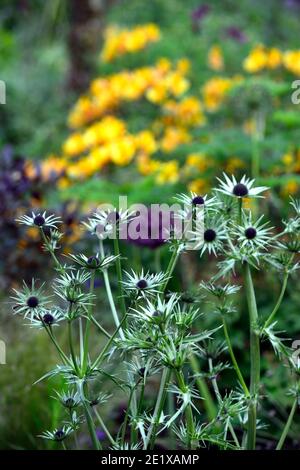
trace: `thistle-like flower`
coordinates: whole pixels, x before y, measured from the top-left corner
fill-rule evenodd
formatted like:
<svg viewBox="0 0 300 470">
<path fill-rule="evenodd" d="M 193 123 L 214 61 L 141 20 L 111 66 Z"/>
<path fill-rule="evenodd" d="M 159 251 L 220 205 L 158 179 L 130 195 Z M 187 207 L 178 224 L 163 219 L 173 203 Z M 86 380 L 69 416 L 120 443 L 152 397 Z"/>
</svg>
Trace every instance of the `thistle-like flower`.
<svg viewBox="0 0 300 470">
<path fill-rule="evenodd" d="M 51 327 L 60 325 L 59 324 L 59 322 L 63 321 L 65 318 L 62 311 L 57 308 L 53 308 L 55 309 L 40 309 L 38 313 L 34 315 L 31 319 L 29 326 L 36 328 L 42 329 L 46 327 Z"/>
<path fill-rule="evenodd" d="M 155 298 L 155 302 L 146 298 L 146 305 L 142 306 L 138 309 L 132 309 L 131 315 L 139 320 L 141 319 L 146 321 L 152 323 L 156 324 L 166 322 L 172 313 L 179 300 L 180 296 L 176 294 L 172 294 L 168 301 L 162 300 L 159 295 Z"/>
<path fill-rule="evenodd" d="M 57 223 L 61 223 L 61 219 L 58 217 L 52 214 L 47 216 L 46 211 L 42 212 L 44 213 L 36 213 L 32 212 L 32 216 L 24 215 L 16 219 L 17 222 L 21 224 L 26 225 L 30 227 L 49 228 L 57 229 Z"/>
<path fill-rule="evenodd" d="M 79 255 L 71 254 L 67 256 L 77 264 L 82 267 L 89 270 L 97 270 L 102 271 L 109 268 L 116 260 L 119 257 L 117 256 L 110 255 L 103 258 L 100 258 L 98 254 L 88 257 L 83 254 L 77 254 Z"/>
<path fill-rule="evenodd" d="M 91 275 L 89 272 L 81 271 L 71 271 L 70 273 L 64 272 L 60 277 L 55 280 L 54 289 L 55 294 L 64 300 L 70 303 L 70 306 L 77 308 L 75 310 L 71 308 L 66 316 L 70 319 L 78 314 L 78 308 L 84 308 L 89 306 L 93 304 L 94 295 L 88 292 L 84 292 L 84 284 L 89 280 Z"/>
<path fill-rule="evenodd" d="M 217 252 L 221 250 L 223 246 L 223 242 L 227 237 L 226 230 L 226 226 L 225 222 L 221 219 L 216 217 L 208 216 L 205 220 L 205 226 L 203 231 L 193 231 L 193 240 L 195 244 L 194 249 L 200 249 L 200 256 L 202 256 L 207 249 L 209 254 L 213 253 L 216 257 Z"/>
<path fill-rule="evenodd" d="M 46 431 L 42 433 L 42 434 L 38 436 L 44 439 L 60 442 L 67 438 L 73 431 L 72 427 L 67 425 L 65 425 L 61 428 L 57 428 L 52 431 Z"/>
<path fill-rule="evenodd" d="M 199 195 L 192 191 L 188 194 L 182 193 L 177 195 L 174 199 L 182 204 L 187 208 L 191 208 L 199 206 L 203 206 L 206 208 L 215 206 L 219 203 L 218 202 L 215 197 L 208 199 L 208 195 Z"/>
<path fill-rule="evenodd" d="M 88 218 L 88 222 L 83 222 L 83 224 L 87 230 L 91 233 L 96 235 L 101 241 L 111 236 L 116 236 L 117 232 L 121 225 L 128 223 L 135 216 L 134 212 L 126 210 L 125 211 L 121 209 L 118 211 L 115 209 L 111 210 L 107 209 L 105 210 L 99 210 L 93 213 L 92 217 Z"/>
<path fill-rule="evenodd" d="M 249 247 L 253 249 L 265 249 L 271 245 L 271 233 L 272 227 L 268 227 L 268 223 L 261 223 L 264 216 L 261 216 L 257 221 L 253 222 L 251 211 L 248 215 L 243 211 L 242 218 L 242 225 L 234 225 L 233 228 L 232 233 L 236 238 L 241 247 Z"/>
<path fill-rule="evenodd" d="M 168 278 L 165 272 L 161 272 L 156 274 L 144 273 L 143 269 L 139 274 L 134 272 L 132 269 L 131 273 L 129 272 L 125 272 L 126 279 L 123 282 L 123 286 L 125 291 L 127 291 L 129 295 L 133 295 L 146 297 L 148 295 L 152 296 L 157 294 L 164 283 Z"/>
<path fill-rule="evenodd" d="M 20 291 L 14 289 L 15 295 L 11 297 L 14 303 L 13 308 L 14 314 L 18 314 L 24 316 L 24 318 L 30 317 L 31 321 L 35 316 L 38 316 L 40 310 L 46 307 L 49 302 L 49 297 L 45 296 L 43 289 L 44 285 L 43 283 L 38 289 L 36 285 L 34 278 L 30 287 L 23 281 L 23 289 Z"/>
<path fill-rule="evenodd" d="M 216 297 L 220 299 L 223 299 L 228 296 L 234 294 L 240 290 L 241 286 L 237 285 L 225 284 L 227 285 L 217 285 L 211 282 L 205 283 L 207 282 L 201 282 L 200 287 L 201 288 Z"/>
<path fill-rule="evenodd" d="M 225 181 L 223 181 L 219 178 L 217 178 L 220 183 L 220 187 L 215 190 L 227 195 L 239 198 L 250 197 L 264 197 L 259 195 L 262 193 L 270 188 L 264 186 L 258 187 L 253 186 L 255 181 L 254 179 L 246 178 L 245 174 L 239 182 L 238 182 L 232 174 L 231 180 L 224 172 L 223 174 Z"/>
<path fill-rule="evenodd" d="M 57 396 L 55 397 L 63 406 L 69 410 L 72 410 L 81 404 L 81 399 L 80 394 L 76 391 L 71 389 L 66 392 L 60 392 L 56 391 Z"/>
</svg>

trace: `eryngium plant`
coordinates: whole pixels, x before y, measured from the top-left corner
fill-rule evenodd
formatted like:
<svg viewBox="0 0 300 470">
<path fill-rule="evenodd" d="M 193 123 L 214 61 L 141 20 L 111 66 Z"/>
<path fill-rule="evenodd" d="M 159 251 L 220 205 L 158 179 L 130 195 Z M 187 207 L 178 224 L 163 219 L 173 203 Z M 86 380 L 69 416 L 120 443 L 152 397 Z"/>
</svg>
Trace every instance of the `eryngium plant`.
<svg viewBox="0 0 300 470">
<path fill-rule="evenodd" d="M 244 177 L 239 181 L 225 175 L 209 200 L 206 195 L 181 195 L 176 199 L 185 202 L 185 210 L 180 212 L 179 217 L 199 217 L 195 207 L 201 206 L 205 216 L 204 233 L 192 232 L 196 257 L 210 254 L 216 258 L 216 269 L 210 283 L 202 282 L 198 288 L 198 303 L 191 303 L 187 293 L 166 291 L 168 284 L 173 275 L 177 260 L 187 247 L 186 233 L 178 240 L 169 236 L 170 260 L 166 271 L 152 274 L 145 270 L 125 272 L 122 268 L 118 237 L 114 241 L 114 254 L 107 254 L 104 230 L 98 230 L 100 222 L 107 232 L 119 229 L 133 214 L 110 212 L 97 213 L 83 225 L 99 240 L 98 252 L 73 254 L 69 256 L 70 264 L 62 264 L 57 253 L 61 235 L 58 229 L 59 219 L 44 212 L 20 217 L 18 222 L 39 227 L 45 250 L 52 256 L 57 276 L 52 284 L 53 297 L 48 286 L 38 286 L 36 280 L 14 295 L 14 313 L 24 317 L 31 327 L 43 329 L 56 349 L 60 361 L 54 369 L 46 373 L 43 379 L 61 375 L 65 382 L 65 390 L 56 394 L 67 413 L 67 418 L 59 428 L 41 433 L 41 437 L 57 441 L 63 445 L 75 435 L 69 446 L 78 446 L 77 431 L 86 422 L 94 448 L 101 449 L 96 426 L 100 426 L 112 449 L 151 449 L 166 435 L 171 447 L 190 449 L 211 445 L 224 449 L 255 449 L 257 445 L 256 433 L 258 427 L 264 424 L 259 415 L 261 396 L 260 344 L 262 340 L 270 340 L 276 354 L 292 371 L 290 388 L 286 391 L 294 396 L 294 404 L 277 446 L 282 448 L 299 401 L 299 361 L 293 357 L 276 330 L 276 319 L 289 278 L 299 267 L 295 259 L 300 249 L 300 202 L 291 200 L 292 217 L 276 230 L 258 213 L 257 199 L 269 188 L 255 186 L 254 181 Z M 246 295 L 249 317 L 249 343 L 250 382 L 244 378 L 231 343 L 227 318 L 235 309 L 234 298 L 242 292 Z M 262 317 L 258 310 L 252 275 L 253 270 L 274 268 L 282 281 L 282 288 L 277 302 L 268 317 Z M 104 419 L 103 404 L 108 398 L 107 390 L 102 389 L 95 399 L 94 386 L 104 383 L 108 377 L 127 399 L 123 420 L 117 432 L 110 430 L 111 422 Z M 102 275 L 115 331 L 108 332 L 101 322 L 101 307 L 94 288 L 95 276 Z M 201 304 L 207 298 L 211 312 L 218 313 L 216 329 L 207 331 L 201 329 Z M 224 394 L 219 388 L 217 377 L 230 366 L 235 370 L 237 386 Z M 149 386 L 153 386 L 153 376 L 159 377 L 159 386 L 153 402 L 145 401 L 145 393 Z M 106 344 L 96 354 L 90 342 L 97 335 L 101 335 Z M 59 342 L 56 335 L 57 328 L 67 329 L 68 346 Z M 114 296 L 110 281 L 111 270 L 117 270 L 118 294 Z M 233 283 L 236 271 L 242 274 L 241 286 Z M 224 342 L 215 339 L 216 331 L 224 333 Z M 205 359 L 207 367 L 200 370 L 200 358 Z M 253 212 L 246 207 L 245 200 L 253 205 Z M 228 362 L 221 362 L 220 356 L 225 354 Z"/>
</svg>

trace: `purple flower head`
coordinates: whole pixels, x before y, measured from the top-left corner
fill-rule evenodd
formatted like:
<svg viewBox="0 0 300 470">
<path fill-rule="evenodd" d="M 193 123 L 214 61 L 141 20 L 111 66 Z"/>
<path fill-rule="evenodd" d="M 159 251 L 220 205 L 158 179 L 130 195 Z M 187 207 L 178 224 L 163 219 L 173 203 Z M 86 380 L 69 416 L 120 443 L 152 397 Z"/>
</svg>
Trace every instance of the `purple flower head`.
<svg viewBox="0 0 300 470">
<path fill-rule="evenodd" d="M 192 16 L 192 20 L 199 22 L 210 12 L 211 8 L 208 4 L 203 4 L 199 6 L 194 10 L 193 9 L 191 16 Z"/>
<path fill-rule="evenodd" d="M 238 42 L 243 43 L 247 41 L 247 39 L 244 33 L 238 27 L 234 26 L 233 26 L 226 29 L 226 35 L 231 38 L 237 41 Z"/>
<path fill-rule="evenodd" d="M 101 429 L 97 428 L 96 430 L 96 434 L 99 441 L 102 441 L 106 439 L 106 435 L 104 431 Z"/>
</svg>

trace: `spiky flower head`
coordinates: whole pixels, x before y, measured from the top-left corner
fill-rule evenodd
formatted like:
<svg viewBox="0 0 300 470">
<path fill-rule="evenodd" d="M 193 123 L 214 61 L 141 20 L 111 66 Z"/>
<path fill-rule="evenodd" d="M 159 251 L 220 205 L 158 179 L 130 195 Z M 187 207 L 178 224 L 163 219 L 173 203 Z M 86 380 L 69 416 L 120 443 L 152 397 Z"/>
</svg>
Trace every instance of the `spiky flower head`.
<svg viewBox="0 0 300 470">
<path fill-rule="evenodd" d="M 29 326 L 41 329 L 47 327 L 51 327 L 58 326 L 60 322 L 64 320 L 65 318 L 62 311 L 58 308 L 48 309 L 44 309 L 44 308 L 39 310 L 37 314 L 34 315 L 31 319 Z"/>
<path fill-rule="evenodd" d="M 143 270 L 139 273 L 135 273 L 133 269 L 131 272 L 125 272 L 125 280 L 123 281 L 123 285 L 124 289 L 129 295 L 133 295 L 146 297 L 148 295 L 152 296 L 157 294 L 160 290 L 160 289 L 168 278 L 167 274 L 163 272 L 152 274 Z"/>
<path fill-rule="evenodd" d="M 47 215 L 46 211 L 42 212 L 44 213 L 37 213 L 31 212 L 31 216 L 25 215 L 21 216 L 15 220 L 19 223 L 31 227 L 46 228 L 50 228 L 57 229 L 57 223 L 61 223 L 61 219 L 53 214 Z"/>
<path fill-rule="evenodd" d="M 207 249 L 209 254 L 213 253 L 215 256 L 222 249 L 224 240 L 227 238 L 226 227 L 225 221 L 216 216 L 208 215 L 205 219 L 205 224 L 203 229 L 194 231 L 193 234 L 193 240 L 195 244 L 194 249 L 200 249 L 200 256 L 202 256 Z"/>
<path fill-rule="evenodd" d="M 67 438 L 73 431 L 72 427 L 67 425 L 62 426 L 64 427 L 54 429 L 53 431 L 46 431 L 42 433 L 42 434 L 38 436 L 44 439 L 60 442 Z"/>
<path fill-rule="evenodd" d="M 109 267 L 113 265 L 116 260 L 119 256 L 115 256 L 111 255 L 103 257 L 100 257 L 98 254 L 87 257 L 86 255 L 82 254 L 74 255 L 76 254 L 71 254 L 67 256 L 77 264 L 82 267 L 89 270 L 97 270 L 102 271 L 109 268 Z"/>
<path fill-rule="evenodd" d="M 270 188 L 264 186 L 258 187 L 254 187 L 255 180 L 248 178 L 244 175 L 240 181 L 237 181 L 234 175 L 232 175 L 231 179 L 223 172 L 224 182 L 219 178 L 217 178 L 220 183 L 220 187 L 215 189 L 218 191 L 226 195 L 239 198 L 252 197 L 263 197 L 259 194 L 262 193 Z"/>
<path fill-rule="evenodd" d="M 236 237 L 238 242 L 241 247 L 248 247 L 254 249 L 266 249 L 270 246 L 272 242 L 272 238 L 271 234 L 272 228 L 268 226 L 268 222 L 262 223 L 264 217 L 263 215 L 255 221 L 253 220 L 251 211 L 250 213 L 242 212 L 242 225 L 233 225 L 232 235 Z"/>
<path fill-rule="evenodd" d="M 33 279 L 30 287 L 23 281 L 23 287 L 20 291 L 13 289 L 15 293 L 11 298 L 14 304 L 13 309 L 14 314 L 22 315 L 25 318 L 29 317 L 32 321 L 33 317 L 38 315 L 40 310 L 46 307 L 49 302 L 49 297 L 44 294 L 44 283 L 39 287 L 36 286 L 36 281 Z"/>
</svg>

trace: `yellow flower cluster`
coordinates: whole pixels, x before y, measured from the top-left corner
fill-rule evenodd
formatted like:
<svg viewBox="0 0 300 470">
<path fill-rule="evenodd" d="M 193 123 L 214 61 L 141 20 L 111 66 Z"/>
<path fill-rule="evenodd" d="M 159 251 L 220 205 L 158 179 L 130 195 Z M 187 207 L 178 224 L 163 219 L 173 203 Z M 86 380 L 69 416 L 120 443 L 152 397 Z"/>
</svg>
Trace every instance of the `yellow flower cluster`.
<svg viewBox="0 0 300 470">
<path fill-rule="evenodd" d="M 123 55 L 127 53 L 133 53 L 142 50 L 150 43 L 158 41 L 160 37 L 160 29 L 154 24 L 149 24 L 141 25 L 131 30 L 125 29 L 120 29 L 117 27 L 108 27 L 104 36 L 104 44 L 101 55 L 102 62 L 112 62 L 115 58 Z"/>
<path fill-rule="evenodd" d="M 283 56 L 283 63 L 286 69 L 294 74 L 298 76 L 300 75 L 300 50 L 295 50 L 293 51 L 286 51 Z"/>
<path fill-rule="evenodd" d="M 231 88 L 243 79 L 241 76 L 234 76 L 236 77 L 229 78 L 219 77 L 215 77 L 207 81 L 204 85 L 202 89 L 204 104 L 206 108 L 209 112 L 213 112 L 217 110 L 223 102 L 226 95 Z"/>
<path fill-rule="evenodd" d="M 98 118 L 102 117 L 103 115 L 116 109 L 122 102 L 139 100 L 144 97 L 151 102 L 160 104 L 171 97 L 178 97 L 188 90 L 189 86 L 189 82 L 186 76 L 186 70 L 183 66 L 184 64 L 180 60 L 173 68 L 171 63 L 166 59 L 160 59 L 155 66 L 139 68 L 131 71 L 125 71 L 106 77 L 102 77 L 94 80 L 91 84 L 89 94 L 79 98 L 69 117 L 69 125 L 73 128 L 79 128 Z"/>
<path fill-rule="evenodd" d="M 193 96 L 188 97 L 184 98 L 179 102 L 174 100 L 170 100 L 166 102 L 163 106 L 163 111 L 166 115 L 164 119 L 165 125 L 175 125 L 173 124 L 184 126 L 194 126 L 201 125 L 205 123 L 205 116 L 199 99 Z"/>
<path fill-rule="evenodd" d="M 276 48 L 268 48 L 263 45 L 257 45 L 250 53 L 243 62 L 243 66 L 246 71 L 250 73 L 256 73 L 266 69 L 276 69 L 282 66 L 287 70 L 291 72 L 296 75 L 300 75 L 300 50 L 290 50 L 283 52 Z"/>
<path fill-rule="evenodd" d="M 282 53 L 279 49 L 275 48 L 271 48 L 269 49 L 264 46 L 260 44 L 253 48 L 249 55 L 246 58 L 243 63 L 243 66 L 246 71 L 250 73 L 255 73 L 260 71 L 264 69 L 275 69 L 282 65 L 282 60 L 283 58 Z"/>
</svg>

